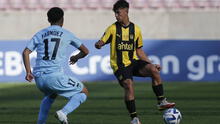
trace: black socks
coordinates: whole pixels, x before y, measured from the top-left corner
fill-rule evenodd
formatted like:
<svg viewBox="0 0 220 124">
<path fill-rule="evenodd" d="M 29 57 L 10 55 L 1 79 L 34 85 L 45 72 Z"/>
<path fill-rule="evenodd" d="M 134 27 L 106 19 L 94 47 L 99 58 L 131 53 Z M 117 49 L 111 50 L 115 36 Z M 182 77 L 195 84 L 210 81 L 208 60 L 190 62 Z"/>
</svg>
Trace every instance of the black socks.
<svg viewBox="0 0 220 124">
<path fill-rule="evenodd" d="M 162 84 L 158 84 L 160 85 L 152 86 L 154 92 L 157 97 L 158 102 L 163 100 L 165 97 L 162 95 L 164 95 L 163 86 Z"/>
<path fill-rule="evenodd" d="M 125 101 L 126 106 L 128 111 L 129 111 L 130 115 L 131 118 L 134 119 L 132 118 L 137 117 L 136 108 L 135 104 L 135 100 L 128 100 L 130 101 Z"/>
</svg>

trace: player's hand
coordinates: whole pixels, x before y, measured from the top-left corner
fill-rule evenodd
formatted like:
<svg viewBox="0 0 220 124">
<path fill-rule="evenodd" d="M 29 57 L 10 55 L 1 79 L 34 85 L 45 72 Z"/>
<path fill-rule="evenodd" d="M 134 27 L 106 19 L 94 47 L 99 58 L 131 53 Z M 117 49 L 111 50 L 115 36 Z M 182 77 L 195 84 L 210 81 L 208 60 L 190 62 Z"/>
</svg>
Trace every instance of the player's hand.
<svg viewBox="0 0 220 124">
<path fill-rule="evenodd" d="M 70 59 L 69 63 L 70 61 L 70 65 L 71 65 L 75 64 L 78 60 L 79 59 L 75 56 L 71 56 Z"/>
<path fill-rule="evenodd" d="M 158 64 L 155 64 L 155 68 L 156 67 L 158 71 L 161 71 L 162 67 Z"/>
<path fill-rule="evenodd" d="M 25 79 L 30 82 L 32 81 L 34 77 L 32 73 L 27 73 Z"/>
<path fill-rule="evenodd" d="M 100 49 L 101 49 L 102 45 L 102 43 L 98 41 L 98 42 L 95 43 L 95 48 Z"/>
</svg>

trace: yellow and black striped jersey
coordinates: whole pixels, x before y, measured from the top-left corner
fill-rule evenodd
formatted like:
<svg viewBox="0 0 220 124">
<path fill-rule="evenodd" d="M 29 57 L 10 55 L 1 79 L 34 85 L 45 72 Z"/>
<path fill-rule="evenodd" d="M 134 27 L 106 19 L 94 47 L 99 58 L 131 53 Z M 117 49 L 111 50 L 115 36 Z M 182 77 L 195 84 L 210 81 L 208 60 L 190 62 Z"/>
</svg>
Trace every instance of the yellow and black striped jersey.
<svg viewBox="0 0 220 124">
<path fill-rule="evenodd" d="M 133 60 L 137 60 L 138 58 L 136 54 L 136 49 L 142 47 L 143 45 L 142 36 L 140 28 L 136 25 L 132 23 L 125 27 L 120 24 L 121 23 L 116 22 L 107 28 L 104 34 L 101 39 L 105 44 L 110 43 L 110 60 L 111 66 L 114 72 L 121 68 L 129 66 L 132 62 Z"/>
</svg>

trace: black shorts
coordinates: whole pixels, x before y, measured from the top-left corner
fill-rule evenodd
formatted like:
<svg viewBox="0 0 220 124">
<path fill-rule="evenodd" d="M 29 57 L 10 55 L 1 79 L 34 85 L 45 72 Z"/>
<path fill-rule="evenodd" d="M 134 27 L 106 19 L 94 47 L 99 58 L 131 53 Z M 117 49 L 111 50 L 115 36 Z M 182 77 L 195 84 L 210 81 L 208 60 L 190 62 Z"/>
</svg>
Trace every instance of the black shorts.
<svg viewBox="0 0 220 124">
<path fill-rule="evenodd" d="M 146 66 L 147 64 L 151 64 L 147 62 L 142 60 L 134 60 L 132 64 L 128 66 L 117 70 L 114 74 L 118 80 L 120 82 L 126 79 L 132 79 L 133 81 L 133 76 L 142 77 L 143 77 L 139 72 L 139 70 Z"/>
</svg>

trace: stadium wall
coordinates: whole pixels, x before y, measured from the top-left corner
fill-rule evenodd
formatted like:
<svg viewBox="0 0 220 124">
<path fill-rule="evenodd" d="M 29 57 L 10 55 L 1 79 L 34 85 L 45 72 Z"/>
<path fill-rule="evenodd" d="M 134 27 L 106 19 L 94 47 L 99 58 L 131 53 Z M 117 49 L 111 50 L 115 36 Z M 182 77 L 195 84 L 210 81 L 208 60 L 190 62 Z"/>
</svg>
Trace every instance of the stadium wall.
<svg viewBox="0 0 220 124">
<path fill-rule="evenodd" d="M 219 40 L 144 40 L 144 45 L 143 50 L 148 53 L 149 57 L 153 63 L 162 65 L 161 76 L 164 81 L 202 81 L 211 82 L 216 81 L 220 82 L 220 54 L 219 50 L 220 42 Z M 117 80 L 113 75 L 112 70 L 110 66 L 110 61 L 109 52 L 110 54 L 109 46 L 105 46 L 100 50 L 95 49 L 94 44 L 97 40 L 83 40 L 83 42 L 88 48 L 92 52 L 85 58 L 79 61 L 73 65 L 69 65 L 68 60 L 63 64 L 64 70 L 67 74 L 75 76 L 79 79 L 85 81 L 96 81 Z M 25 47 L 28 41 L 20 40 L 22 41 L 0 41 L 0 82 L 24 82 L 25 72 L 22 61 L 22 51 Z M 36 52 L 33 52 L 30 57 L 32 67 L 34 66 L 36 57 Z M 67 50 L 69 56 L 78 52 L 72 47 L 68 47 Z M 143 81 L 150 80 L 150 78 L 137 78 Z"/>
<path fill-rule="evenodd" d="M 137 24 L 141 27 L 144 39 L 201 39 L 216 40 L 220 39 L 220 30 L 217 28 L 220 27 L 220 10 L 201 10 L 199 9 L 193 10 L 142 10 L 130 9 L 130 20 Z M 30 39 L 34 33 L 40 29 L 48 26 L 46 15 L 46 11 L 41 10 L 35 11 L 26 11 L 0 11 L 0 28 L 1 26 L 0 35 L 0 40 L 21 40 Z M 106 28 L 115 21 L 114 14 L 111 10 L 67 10 L 65 16 L 65 22 L 64 27 L 72 31 L 79 37 L 85 39 L 98 39 L 103 33 Z"/>
<path fill-rule="evenodd" d="M 220 27 L 220 15 L 219 10 L 155 10 L 130 10 L 130 20 L 137 24 L 141 27 L 145 45 L 144 49 L 153 59 L 155 63 L 159 63 L 163 66 L 162 77 L 165 81 L 220 81 L 219 75 L 220 71 L 220 53 L 219 55 L 220 30 L 217 28 Z M 0 82 L 20 82 L 24 81 L 24 69 L 22 63 L 21 53 L 27 41 L 40 29 L 48 26 L 46 15 L 46 11 L 39 10 L 37 11 L 0 11 L 0 24 L 1 28 L 0 33 Z M 99 77 L 99 80 L 115 80 L 109 67 L 109 58 L 108 54 L 109 50 L 105 48 L 101 53 L 94 49 L 93 45 L 102 35 L 107 27 L 115 21 L 114 14 L 111 10 L 67 10 L 65 16 L 65 22 L 64 27 L 75 33 L 79 38 L 84 39 L 85 43 L 89 48 L 91 52 L 87 59 L 83 60 L 87 64 L 73 67 L 66 67 L 69 74 L 76 74 L 81 80 L 90 81 L 95 81 L 94 77 Z M 83 74 L 79 74 L 73 71 L 81 68 Z M 33 54 L 33 59 L 37 54 Z"/>
</svg>

